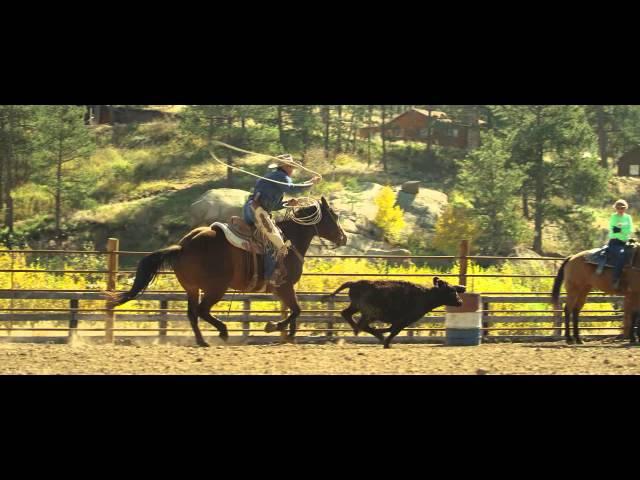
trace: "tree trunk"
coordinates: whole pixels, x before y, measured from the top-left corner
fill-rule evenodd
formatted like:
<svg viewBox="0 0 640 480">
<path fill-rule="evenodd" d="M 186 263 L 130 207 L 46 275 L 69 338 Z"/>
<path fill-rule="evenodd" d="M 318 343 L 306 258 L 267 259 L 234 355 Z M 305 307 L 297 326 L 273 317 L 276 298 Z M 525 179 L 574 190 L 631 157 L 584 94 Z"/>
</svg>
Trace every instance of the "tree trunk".
<svg viewBox="0 0 640 480">
<path fill-rule="evenodd" d="M 597 126 L 597 132 L 599 152 L 601 161 L 601 166 L 606 169 L 608 166 L 608 137 L 605 124 L 606 122 L 605 114 L 603 105 L 595 105 L 596 118 Z"/>
<path fill-rule="evenodd" d="M 384 172 L 387 172 L 386 144 L 385 133 L 386 111 L 386 106 L 382 104 L 381 109 L 381 127 L 382 149 L 382 157 L 381 162 L 382 160 L 383 168 Z"/>
<path fill-rule="evenodd" d="M 337 105 L 337 119 L 336 142 L 336 152 L 341 154 L 342 150 L 342 105 Z"/>
<path fill-rule="evenodd" d="M 5 156 L 6 176 L 5 199 L 6 208 L 5 213 L 5 224 L 10 234 L 13 234 L 14 222 L 14 217 L 12 191 L 14 187 L 13 170 L 13 151 L 12 147 L 13 137 L 13 110 L 10 106 L 8 113 L 7 126 L 5 140 Z"/>
<path fill-rule="evenodd" d="M 5 125 L 4 118 L 0 116 L 0 216 L 4 206 L 4 184 L 5 180 L 4 175 L 4 169 L 6 161 L 5 156 L 6 158 L 4 146 L 6 141 L 5 129 Z"/>
<path fill-rule="evenodd" d="M 233 170 L 231 167 L 227 167 L 227 178 L 226 182 L 228 188 L 232 188 L 233 182 Z M 227 119 L 227 122 L 229 130 L 228 137 L 231 138 L 231 134 L 233 126 L 233 119 L 230 115 Z M 233 155 L 231 150 L 227 149 L 227 165 L 233 165 Z"/>
<path fill-rule="evenodd" d="M 306 159 L 306 155 L 308 150 L 310 139 L 310 134 L 307 121 L 308 122 L 312 107 L 308 107 L 303 109 L 303 118 L 302 139 L 303 149 L 302 153 L 302 157 L 303 161 Z"/>
<path fill-rule="evenodd" d="M 330 119 L 330 106 L 326 105 L 322 107 L 322 119 L 324 127 L 323 135 L 324 145 L 324 155 L 325 159 L 329 159 L 329 151 L 330 145 L 329 141 Z"/>
<path fill-rule="evenodd" d="M 367 145 L 367 166 L 369 167 L 371 163 L 371 142 L 372 134 L 371 130 L 372 126 L 373 106 L 369 104 L 368 109 L 368 124 L 369 130 L 368 128 Z"/>
<path fill-rule="evenodd" d="M 349 136 L 351 139 L 351 143 L 350 152 L 355 154 L 357 145 L 356 143 L 357 123 L 358 125 L 359 116 L 357 110 L 357 106 L 351 106 L 353 107 L 350 126 L 349 132 Z"/>
<path fill-rule="evenodd" d="M 525 219 L 530 220 L 530 215 L 528 201 L 528 193 L 525 188 L 524 190 L 523 188 L 522 195 L 522 203 L 523 215 Z"/>
<path fill-rule="evenodd" d="M 248 137 L 248 131 L 246 127 L 246 117 L 244 111 L 243 113 L 242 111 L 240 119 L 241 123 L 242 141 L 241 139 L 242 144 L 241 147 L 243 148 L 247 148 L 249 144 Z"/>
<path fill-rule="evenodd" d="M 283 116 L 283 106 L 281 105 L 277 105 L 277 124 L 279 135 L 279 142 L 283 150 L 287 150 L 284 139 Z"/>
<path fill-rule="evenodd" d="M 537 140 L 539 143 L 536 154 L 536 160 L 537 166 L 535 176 L 535 204 L 534 227 L 534 236 L 533 249 L 537 254 L 542 254 L 542 231 L 544 216 L 543 218 L 544 211 L 543 211 L 545 179 L 544 178 L 544 156 L 543 139 L 538 138 Z M 538 108 L 536 112 L 536 119 L 539 132 L 539 126 L 541 122 L 541 110 Z"/>
<path fill-rule="evenodd" d="M 55 204 L 55 226 L 57 239 L 61 238 L 60 237 L 61 231 L 61 197 L 62 175 L 62 139 L 60 136 L 59 141 L 58 155 L 56 169 L 56 181 Z"/>
<path fill-rule="evenodd" d="M 428 106 L 427 130 L 427 145 L 426 150 L 427 154 L 427 158 L 430 158 L 430 154 L 432 149 L 433 140 L 432 121 L 432 110 L 431 106 Z"/>
</svg>

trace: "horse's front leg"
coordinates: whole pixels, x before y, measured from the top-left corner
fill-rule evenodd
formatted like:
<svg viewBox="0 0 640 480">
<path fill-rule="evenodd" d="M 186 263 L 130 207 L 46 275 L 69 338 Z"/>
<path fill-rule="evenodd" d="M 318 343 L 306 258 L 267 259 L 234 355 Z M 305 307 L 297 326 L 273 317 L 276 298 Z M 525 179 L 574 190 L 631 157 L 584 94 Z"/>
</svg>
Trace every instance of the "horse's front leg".
<svg viewBox="0 0 640 480">
<path fill-rule="evenodd" d="M 640 311 L 633 311 L 632 314 L 631 324 L 630 337 L 630 343 L 634 344 L 638 342 L 638 337 L 640 337 Z"/>
<path fill-rule="evenodd" d="M 297 329 L 297 324 L 296 320 L 301 312 L 292 284 L 287 283 L 278 288 L 275 293 L 286 307 L 289 308 L 290 312 L 289 316 L 284 320 L 274 323 L 270 322 L 265 327 L 265 332 L 284 331 L 289 325 L 289 334 L 287 340 L 291 341 L 294 337 Z"/>
</svg>

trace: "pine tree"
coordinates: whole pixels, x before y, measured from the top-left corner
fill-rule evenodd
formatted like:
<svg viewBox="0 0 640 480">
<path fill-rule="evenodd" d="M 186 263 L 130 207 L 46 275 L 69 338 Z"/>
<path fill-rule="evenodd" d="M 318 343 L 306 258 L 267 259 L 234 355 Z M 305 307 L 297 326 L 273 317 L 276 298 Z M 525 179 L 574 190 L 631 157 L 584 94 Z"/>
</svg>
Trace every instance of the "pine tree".
<svg viewBox="0 0 640 480">
<path fill-rule="evenodd" d="M 38 158 L 40 162 L 40 179 L 48 185 L 55 199 L 55 226 L 58 237 L 60 234 L 64 191 L 73 188 L 74 172 L 78 173 L 78 161 L 88 157 L 95 148 L 95 141 L 88 128 L 84 125 L 82 108 L 68 105 L 47 105 L 38 108 L 37 129 Z"/>
</svg>

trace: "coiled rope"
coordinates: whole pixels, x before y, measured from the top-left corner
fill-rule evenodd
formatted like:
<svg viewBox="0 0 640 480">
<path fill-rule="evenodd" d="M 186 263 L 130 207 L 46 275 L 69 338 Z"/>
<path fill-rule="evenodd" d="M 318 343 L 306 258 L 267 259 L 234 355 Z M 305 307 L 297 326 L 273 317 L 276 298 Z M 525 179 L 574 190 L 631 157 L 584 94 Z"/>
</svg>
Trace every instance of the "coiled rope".
<svg viewBox="0 0 640 480">
<path fill-rule="evenodd" d="M 322 178 L 322 175 L 306 167 L 299 163 L 292 160 L 285 160 L 271 155 L 248 151 L 219 141 L 213 140 L 210 144 L 221 146 L 247 154 L 263 156 L 284 163 L 291 165 L 295 167 L 309 172 Z M 226 163 L 221 160 L 213 153 L 212 149 L 208 149 L 209 153 L 215 161 L 227 167 L 270 182 L 279 184 L 300 187 L 306 187 L 314 185 L 309 181 L 297 184 L 296 183 L 290 184 L 267 178 L 253 173 L 236 166 L 231 165 Z"/>
</svg>

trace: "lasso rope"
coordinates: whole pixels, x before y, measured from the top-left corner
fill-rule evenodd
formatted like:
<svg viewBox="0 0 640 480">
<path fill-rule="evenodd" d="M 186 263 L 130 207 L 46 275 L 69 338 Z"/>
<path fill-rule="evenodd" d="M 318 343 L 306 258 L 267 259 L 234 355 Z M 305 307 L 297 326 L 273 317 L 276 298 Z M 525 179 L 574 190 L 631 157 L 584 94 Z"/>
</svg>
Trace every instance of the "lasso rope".
<svg viewBox="0 0 640 480">
<path fill-rule="evenodd" d="M 285 160 L 271 155 L 248 151 L 219 141 L 213 141 L 210 143 L 248 154 L 263 156 L 284 163 L 291 165 L 295 167 L 309 172 L 322 178 L 322 175 L 306 167 L 299 163 L 292 160 Z M 300 187 L 306 187 L 314 185 L 311 181 L 298 184 L 290 184 L 267 178 L 253 173 L 238 167 L 225 163 L 216 156 L 211 149 L 208 149 L 209 153 L 215 161 L 227 167 L 270 182 L 284 185 Z"/>
<path fill-rule="evenodd" d="M 289 220 L 289 219 L 298 224 L 306 226 L 315 225 L 321 221 L 322 217 L 322 212 L 320 202 L 310 197 L 300 197 L 298 200 L 299 203 L 303 203 L 303 205 L 299 205 L 288 207 L 285 216 L 285 220 Z M 296 216 L 296 208 L 305 208 L 309 206 L 314 206 L 316 211 L 306 216 L 300 217 Z"/>
</svg>

